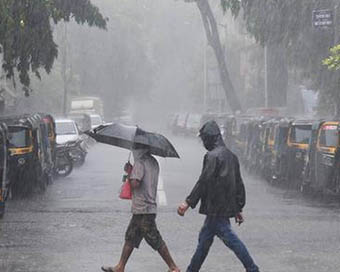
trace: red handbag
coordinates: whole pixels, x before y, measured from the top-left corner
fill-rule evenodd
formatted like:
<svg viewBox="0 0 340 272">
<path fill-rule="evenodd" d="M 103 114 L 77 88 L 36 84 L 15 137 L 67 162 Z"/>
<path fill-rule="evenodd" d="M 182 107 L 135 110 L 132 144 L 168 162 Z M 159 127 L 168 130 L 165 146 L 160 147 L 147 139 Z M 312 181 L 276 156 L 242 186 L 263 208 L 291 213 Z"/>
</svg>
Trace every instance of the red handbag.
<svg viewBox="0 0 340 272">
<path fill-rule="evenodd" d="M 127 176 L 121 188 L 120 195 L 119 193 L 119 198 L 129 200 L 133 199 L 132 198 L 132 194 L 131 185 L 129 180 Z"/>
</svg>

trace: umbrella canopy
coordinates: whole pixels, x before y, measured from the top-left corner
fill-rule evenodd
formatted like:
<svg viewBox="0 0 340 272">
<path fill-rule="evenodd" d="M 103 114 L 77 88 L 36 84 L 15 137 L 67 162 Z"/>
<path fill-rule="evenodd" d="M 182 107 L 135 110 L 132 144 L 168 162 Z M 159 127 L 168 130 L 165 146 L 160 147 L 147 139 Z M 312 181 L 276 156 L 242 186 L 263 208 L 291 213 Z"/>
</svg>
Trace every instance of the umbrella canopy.
<svg viewBox="0 0 340 272">
<path fill-rule="evenodd" d="M 98 142 L 120 147 L 131 150 L 136 146 L 136 144 L 142 148 L 147 148 L 150 150 L 151 154 L 162 157 L 169 157 L 180 158 L 177 152 L 173 146 L 166 137 L 160 134 L 145 131 L 136 126 L 130 126 L 117 123 L 110 124 L 102 125 L 92 131 L 86 132 L 89 136 L 93 138 Z"/>
</svg>

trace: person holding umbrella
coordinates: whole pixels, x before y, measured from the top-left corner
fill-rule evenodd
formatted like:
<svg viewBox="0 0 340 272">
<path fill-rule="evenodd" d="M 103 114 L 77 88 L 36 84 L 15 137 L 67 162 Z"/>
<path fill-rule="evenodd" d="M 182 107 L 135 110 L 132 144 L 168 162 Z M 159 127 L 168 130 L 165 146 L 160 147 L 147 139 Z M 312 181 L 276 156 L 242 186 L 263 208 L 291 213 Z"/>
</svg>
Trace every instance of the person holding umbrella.
<svg viewBox="0 0 340 272">
<path fill-rule="evenodd" d="M 125 235 L 125 242 L 122 250 L 121 257 L 117 265 L 113 267 L 103 266 L 102 270 L 106 272 L 124 272 L 127 263 L 134 249 L 138 248 L 143 238 L 155 250 L 159 253 L 169 268 L 169 272 L 180 272 L 171 255 L 156 225 L 157 204 L 156 200 L 159 172 L 159 164 L 152 154 L 164 157 L 179 157 L 175 149 L 165 137 L 159 134 L 147 132 L 137 127 L 115 124 L 111 124 L 100 127 L 93 132 L 87 133 L 92 137 L 100 142 L 122 147 L 132 150 L 134 160 L 134 164 L 129 178 L 132 189 L 132 217 Z M 123 168 L 128 169 L 132 166 L 128 164 Z"/>
<path fill-rule="evenodd" d="M 131 188 L 133 188 L 132 193 L 132 218 L 125 234 L 125 242 L 119 263 L 114 267 L 107 267 L 103 266 L 102 270 L 106 272 L 124 272 L 125 267 L 131 254 L 135 248 L 138 248 L 143 238 L 153 249 L 157 251 L 169 267 L 169 271 L 174 272 L 179 272 L 179 269 L 173 260 L 165 243 L 160 233 L 157 228 L 155 218 L 156 220 L 157 207 L 156 200 L 159 170 L 159 166 L 157 160 L 152 156 L 147 148 L 138 148 L 137 144 L 135 149 L 133 149 L 134 163 L 130 177 Z"/>
<path fill-rule="evenodd" d="M 258 272 L 259 270 L 249 253 L 246 247 L 232 230 L 230 223 L 230 218 L 234 217 L 236 222 L 240 225 L 244 220 L 242 214 L 242 210 L 245 205 L 245 188 L 241 177 L 238 159 L 225 145 L 222 139 L 219 127 L 215 121 L 207 121 L 200 130 L 199 135 L 203 142 L 203 144 L 208 151 L 204 158 L 203 169 L 198 181 L 187 198 L 178 208 L 178 214 L 184 216 L 189 207 L 194 208 L 201 200 L 200 213 L 206 215 L 206 219 L 199 235 L 199 242 L 196 250 L 187 269 L 187 272 L 198 272 L 207 256 L 215 236 L 218 236 L 224 243 L 228 247 L 234 252 L 245 268 L 247 272 Z"/>
</svg>

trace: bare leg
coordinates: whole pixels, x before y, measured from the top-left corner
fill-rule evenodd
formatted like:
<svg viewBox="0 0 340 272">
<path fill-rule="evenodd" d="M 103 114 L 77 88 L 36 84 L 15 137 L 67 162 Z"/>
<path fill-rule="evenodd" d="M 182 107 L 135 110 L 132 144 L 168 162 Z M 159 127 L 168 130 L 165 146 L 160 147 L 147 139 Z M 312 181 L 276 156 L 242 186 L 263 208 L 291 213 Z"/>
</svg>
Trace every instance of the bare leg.
<svg viewBox="0 0 340 272">
<path fill-rule="evenodd" d="M 110 269 L 115 272 L 124 272 L 126 264 L 127 264 L 128 260 L 132 253 L 134 249 L 134 247 L 129 242 L 125 242 L 124 246 L 123 247 L 120 260 L 118 264 L 114 268 Z M 110 271 L 109 269 L 108 271 Z"/>
<path fill-rule="evenodd" d="M 173 260 L 167 247 L 165 243 L 164 243 L 158 251 L 158 252 L 164 261 L 165 261 L 169 268 L 171 272 L 180 272 L 179 268 L 177 266 Z"/>
</svg>

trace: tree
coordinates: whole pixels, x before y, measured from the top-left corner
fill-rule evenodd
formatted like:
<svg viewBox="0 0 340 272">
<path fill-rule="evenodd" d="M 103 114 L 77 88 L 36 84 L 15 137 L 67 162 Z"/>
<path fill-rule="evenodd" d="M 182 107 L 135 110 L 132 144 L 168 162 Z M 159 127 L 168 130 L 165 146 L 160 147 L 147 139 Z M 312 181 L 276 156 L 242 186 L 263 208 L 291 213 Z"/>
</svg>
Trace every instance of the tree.
<svg viewBox="0 0 340 272">
<path fill-rule="evenodd" d="M 338 92 L 334 90 L 334 84 L 337 80 L 335 75 L 330 73 L 327 69 L 322 67 L 321 62 L 325 58 L 329 48 L 334 44 L 336 28 L 315 29 L 311 23 L 313 10 L 322 9 L 334 9 L 338 1 L 333 0 L 242 0 L 242 7 L 244 18 L 248 32 L 252 34 L 258 43 L 272 48 L 281 47 L 281 51 L 274 54 L 279 57 L 283 57 L 282 61 L 272 63 L 282 70 L 286 64 L 286 69 L 293 71 L 297 83 L 307 82 L 309 88 L 319 91 L 320 101 L 327 101 L 324 109 L 332 109 L 338 102 Z M 337 8 L 335 17 L 339 18 L 339 10 Z M 274 86 L 278 86 L 278 82 L 273 81 Z M 280 92 L 284 92 L 284 87 Z"/>
<path fill-rule="evenodd" d="M 218 64 L 222 85 L 224 89 L 227 100 L 228 103 L 233 112 L 240 111 L 242 110 L 240 101 L 236 93 L 227 68 L 225 57 L 222 47 L 218 30 L 216 21 L 208 0 L 184 0 L 187 2 L 196 2 L 196 3 L 201 15 L 204 27 L 209 45 L 213 48 Z M 221 0 L 221 4 L 224 9 L 230 9 L 236 14 L 239 9 L 239 0 Z"/>
<path fill-rule="evenodd" d="M 323 60 L 323 64 L 327 66 L 329 70 L 339 70 L 340 68 L 340 44 L 339 44 L 330 49 L 330 51 L 331 55 L 327 58 Z"/>
<path fill-rule="evenodd" d="M 62 21 L 69 22 L 72 18 L 79 24 L 87 23 L 89 25 L 105 29 L 106 25 L 106 21 L 97 8 L 91 4 L 90 0 L 37 0 L 33 1 L 29 0 L 0 0 L 0 51 L 3 55 L 3 64 L 1 68 L 5 71 L 7 78 L 14 80 L 15 71 L 18 72 L 20 82 L 23 84 L 25 93 L 28 94 L 30 82 L 30 72 L 32 72 L 40 79 L 40 74 L 39 69 L 43 68 L 49 74 L 54 62 L 58 55 L 58 49 L 53 37 L 53 32 L 51 22 L 57 23 Z"/>
<path fill-rule="evenodd" d="M 340 44 L 339 44 L 330 49 L 331 55 L 327 58 L 323 60 L 323 65 L 327 66 L 330 71 L 332 71 L 332 75 L 330 83 L 326 89 L 325 88 L 324 94 L 321 98 L 321 110 L 325 109 L 329 109 L 329 105 L 333 106 L 333 111 L 338 119 L 340 116 Z"/>
</svg>

